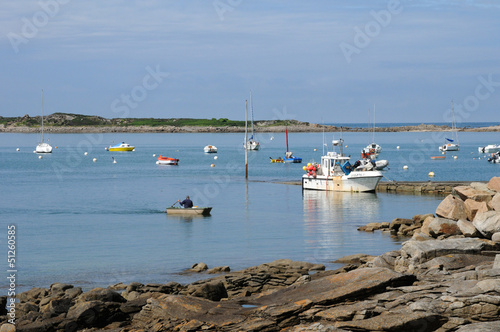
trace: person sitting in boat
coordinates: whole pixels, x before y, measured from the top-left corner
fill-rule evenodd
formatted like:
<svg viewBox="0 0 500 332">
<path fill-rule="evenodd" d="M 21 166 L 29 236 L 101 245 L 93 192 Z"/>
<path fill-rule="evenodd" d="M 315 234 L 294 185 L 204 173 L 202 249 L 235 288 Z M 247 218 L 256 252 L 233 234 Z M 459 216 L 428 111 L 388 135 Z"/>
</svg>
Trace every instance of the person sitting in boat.
<svg viewBox="0 0 500 332">
<path fill-rule="evenodd" d="M 193 206 L 193 202 L 191 201 L 189 196 L 186 196 L 186 199 L 181 202 L 179 199 L 178 201 L 183 208 L 192 208 Z"/>
</svg>

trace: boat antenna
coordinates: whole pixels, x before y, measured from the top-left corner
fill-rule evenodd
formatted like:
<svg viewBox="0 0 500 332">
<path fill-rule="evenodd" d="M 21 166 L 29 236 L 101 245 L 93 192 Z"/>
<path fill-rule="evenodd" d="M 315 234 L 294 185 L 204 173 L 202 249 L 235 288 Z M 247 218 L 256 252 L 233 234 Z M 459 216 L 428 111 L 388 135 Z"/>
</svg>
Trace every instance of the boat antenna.
<svg viewBox="0 0 500 332">
<path fill-rule="evenodd" d="M 322 155 L 325 155 L 325 150 L 324 152 L 325 146 L 325 127 L 324 120 L 322 120 L 323 124 L 322 137 L 323 135 L 322 140 Z"/>
<path fill-rule="evenodd" d="M 372 139 L 372 143 L 376 142 L 375 141 L 374 139 L 375 127 L 375 105 L 374 103 L 373 119 L 373 124 Z"/>
<path fill-rule="evenodd" d="M 341 136 L 339 146 L 340 151 L 340 155 L 343 156 L 343 141 L 344 143 L 343 136 L 343 126 L 341 126 Z"/>
</svg>

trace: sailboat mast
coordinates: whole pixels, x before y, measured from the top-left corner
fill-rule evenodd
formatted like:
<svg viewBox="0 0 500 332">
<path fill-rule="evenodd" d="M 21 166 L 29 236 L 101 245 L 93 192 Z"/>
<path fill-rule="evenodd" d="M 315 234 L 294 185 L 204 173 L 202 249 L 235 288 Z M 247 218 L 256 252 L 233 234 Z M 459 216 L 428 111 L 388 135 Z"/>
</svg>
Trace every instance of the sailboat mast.
<svg viewBox="0 0 500 332">
<path fill-rule="evenodd" d="M 374 103 L 373 119 L 373 123 L 372 138 L 372 142 L 375 142 L 374 138 L 375 128 L 375 105 Z"/>
<path fill-rule="evenodd" d="M 288 137 L 287 126 L 286 128 L 286 148 L 287 150 L 285 151 L 289 152 L 288 143 Z"/>
<path fill-rule="evenodd" d="M 251 113 L 251 117 L 252 133 L 252 138 L 255 138 L 253 137 L 254 135 L 254 127 L 253 110 L 253 106 L 252 95 L 252 91 L 250 91 L 250 101 Z"/>
<path fill-rule="evenodd" d="M 452 127 L 453 127 L 452 129 L 454 132 L 455 137 L 457 144 L 459 144 L 458 137 L 456 122 L 454 112 L 454 107 L 453 100 L 451 100 L 451 108 L 453 120 Z"/>
<path fill-rule="evenodd" d="M 245 143 L 245 179 L 248 179 L 248 146 L 247 138 L 248 134 L 247 131 L 248 126 L 247 121 L 248 117 L 247 100 L 245 102 Z"/>
<path fill-rule="evenodd" d="M 43 93 L 43 89 L 42 88 L 41 103 L 41 113 L 42 119 L 41 123 L 42 125 L 42 129 L 41 131 L 42 135 L 41 140 L 43 144 L 44 141 L 44 120 L 43 103 L 43 97 L 44 97 Z"/>
</svg>

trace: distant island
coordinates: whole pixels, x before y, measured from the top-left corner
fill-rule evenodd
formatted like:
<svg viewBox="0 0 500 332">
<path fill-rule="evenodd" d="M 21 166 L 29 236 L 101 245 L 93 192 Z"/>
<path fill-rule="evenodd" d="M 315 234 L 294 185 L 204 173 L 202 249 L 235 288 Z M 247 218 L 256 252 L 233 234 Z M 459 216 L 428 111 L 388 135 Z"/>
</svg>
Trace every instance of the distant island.
<svg viewBox="0 0 500 332">
<path fill-rule="evenodd" d="M 237 133 L 245 131 L 245 121 L 222 118 L 203 119 L 185 118 L 117 118 L 109 119 L 98 116 L 64 113 L 54 113 L 44 118 L 44 131 L 51 133 L 109 133 L 118 132 L 141 133 Z M 372 131 L 374 128 L 348 127 L 316 124 L 294 120 L 260 120 L 254 122 L 256 132 L 284 132 L 286 128 L 291 132 L 337 132 L 341 130 L 348 132 L 361 132 Z M 0 117 L 0 132 L 19 133 L 34 133 L 39 132 L 41 125 L 41 116 L 32 117 L 26 114 L 22 117 Z M 445 125 L 421 124 L 419 125 L 409 125 L 390 127 L 377 127 L 373 130 L 380 132 L 450 131 L 452 127 Z M 487 131 L 500 131 L 500 126 L 490 126 L 492 127 L 469 128 L 470 127 L 458 128 L 459 131 L 470 131 L 474 132 Z"/>
</svg>

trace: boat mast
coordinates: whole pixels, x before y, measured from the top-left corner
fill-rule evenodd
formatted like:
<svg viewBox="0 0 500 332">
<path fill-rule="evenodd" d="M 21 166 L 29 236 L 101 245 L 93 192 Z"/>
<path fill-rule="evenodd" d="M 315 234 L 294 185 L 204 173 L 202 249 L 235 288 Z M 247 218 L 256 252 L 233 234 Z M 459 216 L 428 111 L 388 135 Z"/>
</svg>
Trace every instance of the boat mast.
<svg viewBox="0 0 500 332">
<path fill-rule="evenodd" d="M 286 152 L 290 151 L 289 150 L 288 145 L 288 137 L 287 126 L 286 129 L 286 148 L 287 148 Z"/>
<path fill-rule="evenodd" d="M 250 98 L 251 114 L 251 118 L 252 132 L 252 139 L 256 139 L 253 137 L 254 135 L 254 127 L 253 110 L 253 106 L 252 95 L 252 91 L 250 91 Z"/>
<path fill-rule="evenodd" d="M 452 130 L 454 131 L 455 137 L 457 144 L 458 145 L 459 145 L 458 134 L 457 130 L 455 117 L 454 113 L 454 109 L 453 100 L 451 100 L 451 108 L 453 121 L 452 124 Z"/>
<path fill-rule="evenodd" d="M 245 100 L 245 179 L 248 179 L 248 148 L 247 144 L 248 144 L 247 140 L 248 134 L 248 126 L 247 121 L 248 119 L 247 100 Z"/>
<path fill-rule="evenodd" d="M 42 123 L 41 137 L 41 141 L 43 144 L 44 140 L 44 120 L 43 103 L 44 96 L 43 94 L 43 90 L 42 88 L 41 105 L 41 110 L 42 118 L 41 125 Z"/>
</svg>

